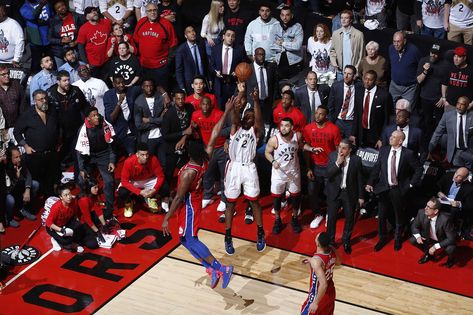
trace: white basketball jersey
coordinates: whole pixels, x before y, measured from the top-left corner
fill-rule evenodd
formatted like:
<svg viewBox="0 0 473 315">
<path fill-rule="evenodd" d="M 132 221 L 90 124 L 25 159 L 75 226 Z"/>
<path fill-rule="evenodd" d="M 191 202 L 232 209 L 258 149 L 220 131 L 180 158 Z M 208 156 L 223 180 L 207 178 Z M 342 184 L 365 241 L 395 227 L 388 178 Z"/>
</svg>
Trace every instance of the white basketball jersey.
<svg viewBox="0 0 473 315">
<path fill-rule="evenodd" d="M 229 151 L 229 157 L 232 162 L 245 163 L 249 163 L 253 162 L 256 152 L 257 140 L 253 126 L 249 130 L 245 130 L 241 126 L 234 135 L 230 136 Z"/>
<path fill-rule="evenodd" d="M 276 137 L 278 142 L 278 146 L 273 152 L 275 160 L 279 163 L 281 170 L 285 171 L 294 170 L 299 170 L 299 159 L 298 154 L 299 146 L 297 134 L 295 131 L 292 137 L 289 142 L 285 141 L 280 133 L 276 134 Z"/>
</svg>

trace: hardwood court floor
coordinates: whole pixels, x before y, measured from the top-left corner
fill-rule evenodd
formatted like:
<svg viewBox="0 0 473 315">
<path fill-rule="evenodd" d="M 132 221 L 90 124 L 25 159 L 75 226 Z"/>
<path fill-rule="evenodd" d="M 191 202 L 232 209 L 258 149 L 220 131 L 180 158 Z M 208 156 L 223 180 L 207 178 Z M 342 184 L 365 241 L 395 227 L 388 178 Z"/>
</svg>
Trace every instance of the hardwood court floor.
<svg viewBox="0 0 473 315">
<path fill-rule="evenodd" d="M 309 276 L 308 266 L 300 264 L 304 256 L 287 251 L 269 247 L 262 253 L 258 253 L 253 242 L 234 238 L 236 253 L 232 258 L 224 253 L 222 243 L 223 235 L 201 229 L 198 236 L 224 264 L 232 263 L 235 267 L 235 274 L 228 288 L 224 290 L 220 288 L 213 290 L 209 288 L 208 277 L 203 269 L 187 251 L 184 247 L 180 246 L 159 263 L 98 311 L 97 314 L 241 314 L 297 314 L 307 295 Z M 473 314 L 473 299 L 454 294 L 344 266 L 335 270 L 334 277 L 337 293 L 336 314 Z"/>
</svg>

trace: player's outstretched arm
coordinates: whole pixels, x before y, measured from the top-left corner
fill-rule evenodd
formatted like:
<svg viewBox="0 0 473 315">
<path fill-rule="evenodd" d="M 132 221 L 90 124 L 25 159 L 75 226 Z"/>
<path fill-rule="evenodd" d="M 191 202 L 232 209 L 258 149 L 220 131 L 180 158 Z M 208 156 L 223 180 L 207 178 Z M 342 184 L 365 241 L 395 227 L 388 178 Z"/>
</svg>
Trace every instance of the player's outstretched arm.
<svg viewBox="0 0 473 315">
<path fill-rule="evenodd" d="M 219 136 L 228 115 L 230 111 L 234 108 L 236 100 L 236 96 L 232 96 L 227 102 L 225 106 L 225 110 L 224 113 L 215 126 L 213 127 L 209 142 L 205 150 L 209 157 L 209 160 L 212 156 L 216 141 Z"/>
<path fill-rule="evenodd" d="M 255 123 L 254 127 L 256 136 L 257 134 L 258 136 L 263 129 L 264 131 L 264 126 L 259 99 L 259 92 L 258 88 L 255 87 L 251 94 L 251 96 L 253 99 L 254 105 Z"/>
<path fill-rule="evenodd" d="M 186 193 L 190 191 L 191 185 L 194 179 L 197 174 L 194 170 L 184 170 L 180 175 L 180 180 L 176 195 L 172 202 L 169 210 L 166 214 L 163 221 L 162 226 L 162 231 L 165 237 L 166 236 L 170 235 L 169 230 L 169 225 L 168 223 L 169 219 L 174 213 L 185 201 L 185 197 Z"/>
</svg>

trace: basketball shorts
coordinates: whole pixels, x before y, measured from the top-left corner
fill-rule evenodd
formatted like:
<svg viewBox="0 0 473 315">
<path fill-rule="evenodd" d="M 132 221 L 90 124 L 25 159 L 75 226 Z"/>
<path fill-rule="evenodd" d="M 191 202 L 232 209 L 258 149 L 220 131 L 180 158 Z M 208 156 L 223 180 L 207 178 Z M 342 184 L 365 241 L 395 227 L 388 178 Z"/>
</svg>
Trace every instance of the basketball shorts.
<svg viewBox="0 0 473 315">
<path fill-rule="evenodd" d="M 315 313 L 309 313 L 309 307 L 310 303 L 314 300 L 315 296 L 311 295 L 309 296 L 302 306 L 301 311 L 301 315 L 333 315 L 334 313 L 336 293 L 334 285 L 329 285 L 324 295 L 321 300 Z"/>
<path fill-rule="evenodd" d="M 291 195 L 296 196 L 300 194 L 301 190 L 301 181 L 300 172 L 298 169 L 294 170 L 289 170 L 285 171 L 273 168 L 271 176 L 271 193 L 273 197 L 278 197 L 284 194 L 287 189 Z"/>
<path fill-rule="evenodd" d="M 233 202 L 240 196 L 243 186 L 243 195 L 249 200 L 256 200 L 259 196 L 260 192 L 259 179 L 255 163 L 252 162 L 247 164 L 229 161 L 228 160 L 226 167 L 224 183 L 225 189 L 224 193 L 228 201 Z"/>
</svg>

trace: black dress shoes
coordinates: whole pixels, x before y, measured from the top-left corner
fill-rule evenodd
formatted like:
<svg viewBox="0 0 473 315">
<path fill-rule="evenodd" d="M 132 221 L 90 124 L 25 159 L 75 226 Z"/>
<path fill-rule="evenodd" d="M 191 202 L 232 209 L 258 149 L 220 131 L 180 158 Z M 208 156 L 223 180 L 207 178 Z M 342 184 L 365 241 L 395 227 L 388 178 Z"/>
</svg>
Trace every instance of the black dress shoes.
<svg viewBox="0 0 473 315">
<path fill-rule="evenodd" d="M 399 251 L 402 247 L 402 241 L 399 239 L 397 239 L 396 241 L 395 239 L 394 248 L 395 251 Z"/>
<path fill-rule="evenodd" d="M 380 251 L 386 244 L 388 242 L 384 239 L 380 239 L 376 245 L 375 244 L 374 251 L 376 252 Z"/>
<path fill-rule="evenodd" d="M 350 243 L 344 243 L 344 249 L 345 253 L 350 254 L 352 253 L 352 249 Z"/>
<path fill-rule="evenodd" d="M 455 263 L 453 258 L 449 257 L 447 261 L 446 266 L 448 268 L 452 268 Z"/>
<path fill-rule="evenodd" d="M 430 260 L 430 255 L 428 254 L 423 255 L 419 260 L 418 263 L 420 264 L 424 264 Z"/>
</svg>

